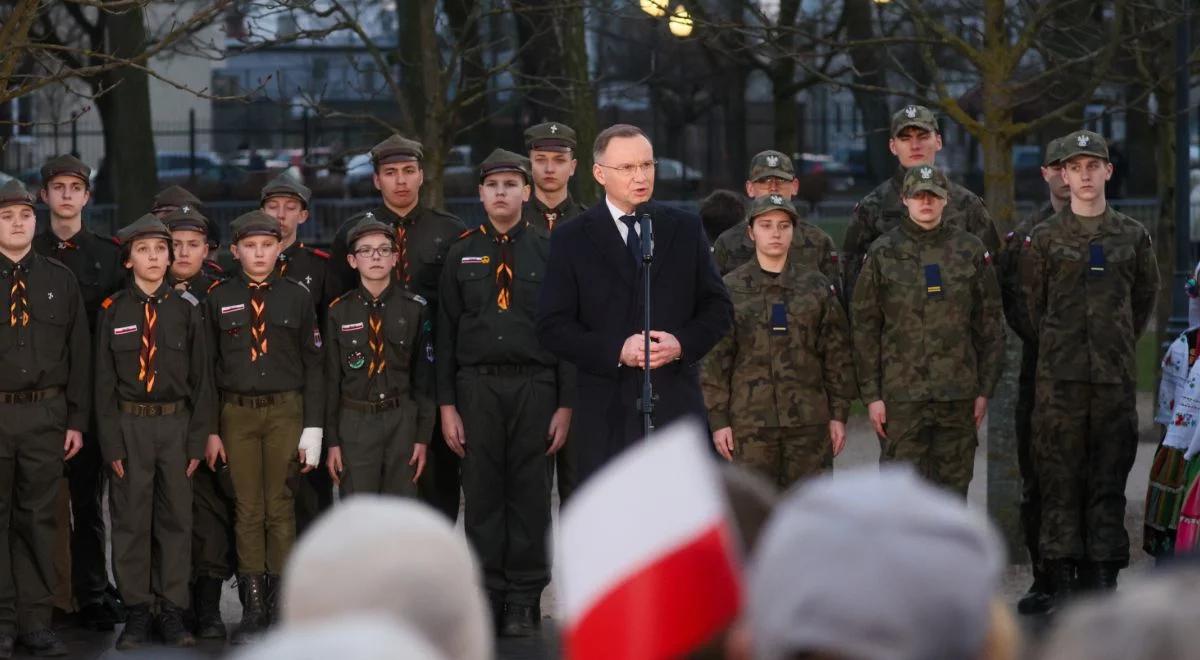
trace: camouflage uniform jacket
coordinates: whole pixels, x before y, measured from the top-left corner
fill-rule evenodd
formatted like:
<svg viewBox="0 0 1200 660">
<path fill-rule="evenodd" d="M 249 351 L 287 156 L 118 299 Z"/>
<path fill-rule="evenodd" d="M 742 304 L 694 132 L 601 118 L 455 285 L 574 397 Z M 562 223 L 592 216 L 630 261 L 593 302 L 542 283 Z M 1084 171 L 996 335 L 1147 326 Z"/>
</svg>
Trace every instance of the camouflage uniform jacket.
<svg viewBox="0 0 1200 660">
<path fill-rule="evenodd" d="M 790 262 L 776 278 L 763 272 L 756 260 L 749 261 L 723 278 L 733 300 L 735 320 L 733 331 L 718 343 L 705 359 L 701 379 L 712 428 L 792 427 L 825 424 L 832 419 L 844 421 L 855 395 L 847 319 L 834 286 L 821 273 Z M 782 305 L 785 314 L 776 313 L 775 305 Z"/>
<path fill-rule="evenodd" d="M 887 232 L 898 226 L 908 213 L 901 200 L 901 188 L 908 169 L 900 167 L 892 178 L 882 183 L 858 203 L 853 211 L 844 239 L 841 258 L 845 269 L 843 283 L 846 300 L 852 300 L 854 287 L 863 268 L 863 260 L 873 242 Z M 959 184 L 950 181 L 949 200 L 943 212 L 943 224 L 965 230 L 980 239 L 986 248 L 993 253 L 997 252 L 1000 244 L 992 219 L 982 201 L 978 196 Z"/>
<path fill-rule="evenodd" d="M 1083 227 L 1069 207 L 1037 226 L 1025 241 L 1020 264 L 1022 287 L 1031 326 L 1036 329 L 1039 348 L 1038 378 L 1106 384 L 1129 383 L 1135 380 L 1135 342 L 1152 314 L 1159 283 L 1157 262 L 1148 232 L 1140 223 L 1108 207 L 1100 220 L 1097 236 L 1085 236 Z"/>
<path fill-rule="evenodd" d="M 1027 238 L 1035 226 L 1056 214 L 1050 202 L 1046 203 L 1024 218 L 1004 237 L 1003 244 L 996 258 L 996 267 L 1005 315 L 1007 322 L 1026 345 L 1036 345 L 1035 333 L 1029 323 L 1029 316 L 1022 299 L 1019 272 L 1021 252 Z"/>
<path fill-rule="evenodd" d="M 924 230 L 906 217 L 900 226 L 889 231 L 871 246 L 851 307 L 853 339 L 859 385 L 863 401 L 947 401 L 991 397 L 1002 367 L 1004 337 L 1002 309 L 998 285 L 988 250 L 979 239 L 963 230 L 943 223 L 931 230 Z"/>
<path fill-rule="evenodd" d="M 809 269 L 818 270 L 841 291 L 841 276 L 838 253 L 831 237 L 822 229 L 808 222 L 801 220 L 796 222 L 788 262 Z M 755 261 L 755 247 L 747 232 L 747 222 L 741 222 L 722 233 L 713 244 L 713 257 L 720 273 L 724 276 L 745 263 Z"/>
</svg>

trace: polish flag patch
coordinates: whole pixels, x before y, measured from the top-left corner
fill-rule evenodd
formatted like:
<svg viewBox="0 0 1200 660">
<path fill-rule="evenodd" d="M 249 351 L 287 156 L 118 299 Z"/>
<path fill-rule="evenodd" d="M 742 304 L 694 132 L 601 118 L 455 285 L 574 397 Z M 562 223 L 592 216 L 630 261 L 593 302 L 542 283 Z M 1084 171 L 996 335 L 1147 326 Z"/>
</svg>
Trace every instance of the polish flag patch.
<svg viewBox="0 0 1200 660">
<path fill-rule="evenodd" d="M 115 328 L 113 330 L 113 334 L 117 336 L 122 335 L 138 332 L 138 325 L 134 324 L 136 325 L 132 325 Z"/>
<path fill-rule="evenodd" d="M 220 314 L 226 314 L 241 311 L 245 309 L 245 304 L 237 304 L 235 305 L 224 306 L 220 308 Z"/>
</svg>

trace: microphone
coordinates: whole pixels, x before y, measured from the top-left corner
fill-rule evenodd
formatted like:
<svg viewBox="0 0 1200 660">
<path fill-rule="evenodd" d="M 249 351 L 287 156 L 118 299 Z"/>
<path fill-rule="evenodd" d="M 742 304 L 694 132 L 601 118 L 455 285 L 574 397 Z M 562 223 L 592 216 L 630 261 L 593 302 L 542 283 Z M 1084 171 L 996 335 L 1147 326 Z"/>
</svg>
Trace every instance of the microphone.
<svg viewBox="0 0 1200 660">
<path fill-rule="evenodd" d="M 635 214 L 638 219 L 641 244 L 642 257 L 643 263 L 648 263 L 652 261 L 653 257 L 653 240 L 652 219 L 648 208 L 644 204 L 638 206 L 635 210 Z"/>
</svg>

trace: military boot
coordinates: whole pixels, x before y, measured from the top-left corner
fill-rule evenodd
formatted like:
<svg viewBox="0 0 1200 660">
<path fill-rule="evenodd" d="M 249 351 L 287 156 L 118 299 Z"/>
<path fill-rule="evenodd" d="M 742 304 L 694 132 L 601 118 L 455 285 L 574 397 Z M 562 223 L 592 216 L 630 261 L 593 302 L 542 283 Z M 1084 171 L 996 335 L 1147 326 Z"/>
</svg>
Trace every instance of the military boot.
<svg viewBox="0 0 1200 660">
<path fill-rule="evenodd" d="M 266 574 L 266 587 L 265 598 L 269 625 L 274 625 L 278 623 L 278 598 L 281 582 L 281 577 L 277 575 Z"/>
<path fill-rule="evenodd" d="M 183 610 L 170 603 L 162 602 L 161 611 L 157 619 L 158 630 L 163 641 L 166 645 L 178 647 L 188 647 L 195 646 L 197 639 L 187 630 L 183 620 Z"/>
<path fill-rule="evenodd" d="M 266 604 L 266 594 L 265 575 L 261 574 L 239 575 L 239 590 L 244 604 L 241 623 L 232 635 L 231 643 L 237 645 L 245 644 L 254 641 L 257 636 L 266 630 L 268 623 L 268 616 Z"/>
<path fill-rule="evenodd" d="M 1043 571 L 1034 567 L 1034 581 L 1027 592 L 1018 602 L 1018 613 L 1025 615 L 1045 614 L 1050 610 L 1053 600 L 1053 591 L 1049 577 L 1045 575 Z"/>
<path fill-rule="evenodd" d="M 1120 562 L 1096 562 L 1096 589 L 1103 591 L 1113 591 L 1117 589 L 1118 574 L 1122 567 Z"/>
<path fill-rule="evenodd" d="M 1054 592 L 1051 609 L 1058 610 L 1075 595 L 1077 588 L 1077 566 L 1075 561 L 1070 559 L 1059 559 L 1050 562 L 1051 578 L 1053 582 Z"/>
<path fill-rule="evenodd" d="M 195 616 L 195 635 L 204 639 L 225 639 L 227 634 L 220 612 L 220 601 L 224 582 L 220 578 L 200 577 L 196 580 L 193 590 L 193 605 Z"/>
<path fill-rule="evenodd" d="M 149 642 L 150 638 L 153 619 L 148 605 L 134 605 L 127 608 L 126 622 L 122 631 L 116 642 L 116 650 L 130 650 L 137 649 Z"/>
</svg>

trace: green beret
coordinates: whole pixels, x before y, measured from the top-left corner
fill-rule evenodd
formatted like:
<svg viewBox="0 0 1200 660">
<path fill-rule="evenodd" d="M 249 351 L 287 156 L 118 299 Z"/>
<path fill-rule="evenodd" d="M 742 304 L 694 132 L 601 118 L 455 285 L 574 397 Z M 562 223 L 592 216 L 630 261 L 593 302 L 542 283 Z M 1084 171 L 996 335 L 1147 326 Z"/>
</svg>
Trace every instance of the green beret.
<svg viewBox="0 0 1200 660">
<path fill-rule="evenodd" d="M 394 243 L 396 235 L 395 229 L 389 225 L 372 218 L 364 218 L 352 227 L 348 233 L 347 238 L 347 244 L 352 248 L 359 239 L 371 234 L 382 234 L 388 236 Z"/>
<path fill-rule="evenodd" d="M 369 151 L 373 165 L 377 168 L 382 165 L 390 163 L 420 161 L 423 157 L 423 145 L 419 142 L 396 135 L 392 136 L 376 145 Z"/>
<path fill-rule="evenodd" d="M 273 196 L 288 196 L 298 199 L 307 210 L 311 196 L 311 190 L 287 174 L 281 174 L 263 186 L 260 195 L 260 205 L 265 205 L 267 199 Z"/>
<path fill-rule="evenodd" d="M 526 183 L 530 183 L 531 177 L 528 158 L 510 151 L 497 148 L 480 164 L 480 181 L 485 180 L 487 176 L 502 172 L 513 172 L 521 174 L 525 179 Z"/>
<path fill-rule="evenodd" d="M 172 208 L 188 207 L 193 210 L 202 206 L 201 200 L 183 187 L 176 185 L 171 185 L 161 191 L 153 197 L 152 212 L 160 212 Z"/>
<path fill-rule="evenodd" d="M 117 233 L 117 239 L 124 246 L 139 238 L 161 238 L 170 241 L 171 235 L 166 224 L 156 216 L 152 214 L 145 214 L 130 224 L 120 229 Z"/>
<path fill-rule="evenodd" d="M 210 236 L 212 232 L 211 221 L 199 211 L 185 205 L 166 214 L 162 219 L 164 223 L 171 232 L 186 230 L 199 232 Z"/>
<path fill-rule="evenodd" d="M 90 186 L 91 168 L 73 155 L 68 154 L 50 158 L 41 168 L 40 173 L 43 186 L 47 185 L 55 176 L 68 175 L 74 176 L 82 180 L 86 186 Z"/>
<path fill-rule="evenodd" d="M 577 143 L 575 130 L 565 124 L 557 122 L 547 122 L 527 128 L 524 133 L 525 143 L 528 151 L 536 150 L 562 152 L 569 152 L 575 150 Z"/>
<path fill-rule="evenodd" d="M 273 236 L 278 239 L 282 236 L 278 220 L 259 209 L 255 209 L 240 216 L 231 223 L 231 227 L 233 234 L 233 242 L 236 243 L 244 238 L 257 235 L 266 235 Z"/>
<path fill-rule="evenodd" d="M 26 188 L 22 182 L 16 179 L 12 179 L 0 187 L 0 207 L 21 204 L 26 205 L 32 208 L 35 207 L 35 198 Z"/>
</svg>

